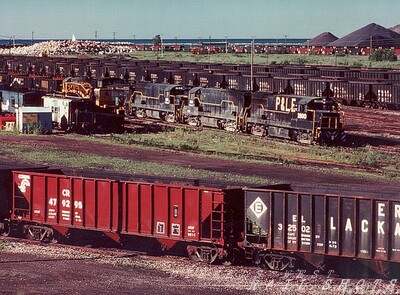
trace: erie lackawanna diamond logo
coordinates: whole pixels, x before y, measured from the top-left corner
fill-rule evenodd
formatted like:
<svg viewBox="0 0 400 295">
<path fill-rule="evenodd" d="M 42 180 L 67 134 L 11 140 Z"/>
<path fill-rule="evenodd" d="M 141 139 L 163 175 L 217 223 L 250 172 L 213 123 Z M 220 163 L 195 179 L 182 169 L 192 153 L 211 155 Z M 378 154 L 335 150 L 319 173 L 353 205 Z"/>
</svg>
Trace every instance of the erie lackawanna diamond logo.
<svg viewBox="0 0 400 295">
<path fill-rule="evenodd" d="M 250 208 L 254 214 L 255 214 L 257 218 L 259 218 L 267 211 L 267 207 L 261 199 L 262 198 L 258 197 L 254 201 L 250 206 Z"/>
</svg>

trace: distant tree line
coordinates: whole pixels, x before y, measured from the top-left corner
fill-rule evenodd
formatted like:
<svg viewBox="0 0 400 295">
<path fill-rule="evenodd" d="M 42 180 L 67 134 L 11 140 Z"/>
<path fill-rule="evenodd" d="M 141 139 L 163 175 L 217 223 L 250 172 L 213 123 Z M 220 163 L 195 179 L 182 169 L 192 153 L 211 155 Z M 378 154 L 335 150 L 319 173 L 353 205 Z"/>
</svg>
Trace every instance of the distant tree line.
<svg viewBox="0 0 400 295">
<path fill-rule="evenodd" d="M 377 49 L 379 50 L 374 50 L 369 57 L 369 60 L 372 61 L 397 61 L 397 57 L 394 53 L 393 50 L 387 49 Z"/>
</svg>

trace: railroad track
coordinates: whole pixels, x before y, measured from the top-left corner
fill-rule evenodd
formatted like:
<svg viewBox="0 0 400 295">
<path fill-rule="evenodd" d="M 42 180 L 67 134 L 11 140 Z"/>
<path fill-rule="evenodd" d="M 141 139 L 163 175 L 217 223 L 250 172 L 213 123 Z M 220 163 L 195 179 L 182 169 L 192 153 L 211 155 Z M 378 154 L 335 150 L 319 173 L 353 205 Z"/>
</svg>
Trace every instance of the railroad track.
<svg viewBox="0 0 400 295">
<path fill-rule="evenodd" d="M 377 150 L 394 154 L 400 154 L 400 112 L 384 110 L 368 109 L 357 107 L 353 107 L 345 106 L 346 117 L 345 128 L 349 137 L 356 137 L 357 145 L 350 141 L 344 145 L 350 148 L 366 145 L 371 145 Z M 174 123 L 165 122 L 157 119 L 147 118 L 127 117 L 125 123 L 125 129 L 133 133 L 148 133 L 165 131 L 169 128 L 182 128 L 195 131 L 206 130 L 212 130 L 220 132 L 230 132 L 209 127 L 196 127 Z M 284 142 L 292 144 L 308 146 L 297 142 L 289 142 L 288 140 L 268 137 L 268 141 Z M 237 136 L 246 136 L 253 137 L 254 135 L 243 133 L 236 133 Z"/>
<path fill-rule="evenodd" d="M 344 106 L 345 118 L 345 128 L 352 131 L 358 132 L 369 133 L 373 135 L 392 136 L 400 138 L 400 111 L 391 111 L 385 110 L 371 109 L 358 107 Z"/>
<path fill-rule="evenodd" d="M 351 153 L 353 149 L 367 145 L 369 145 L 371 150 L 378 152 L 382 152 L 396 156 L 400 156 L 400 112 L 383 110 L 365 109 L 357 107 L 345 107 L 348 113 L 347 120 L 351 122 L 349 126 L 348 137 L 349 141 L 343 150 Z M 384 171 L 384 162 L 382 167 L 376 167 L 363 165 L 339 163 L 330 161 L 319 160 L 293 156 L 286 156 L 287 160 L 307 166 L 318 167 L 325 169 L 350 170 L 364 172 L 383 173 L 397 175 L 396 171 Z M 172 128 L 182 128 L 199 131 L 202 130 L 214 130 L 220 132 L 228 132 L 228 131 L 205 127 L 196 127 L 174 123 L 170 123 L 150 118 L 140 118 L 130 117 L 126 122 L 137 133 L 158 132 Z M 296 142 L 288 142 L 287 140 L 276 138 L 267 138 L 270 140 L 298 145 L 306 145 Z M 388 117 L 388 124 L 379 123 L 384 115 Z M 275 161 L 276 159 L 270 157 L 264 156 L 266 161 Z M 237 133 L 236 136 L 254 136 L 250 134 Z M 261 156 L 254 158 L 263 160 Z"/>
</svg>

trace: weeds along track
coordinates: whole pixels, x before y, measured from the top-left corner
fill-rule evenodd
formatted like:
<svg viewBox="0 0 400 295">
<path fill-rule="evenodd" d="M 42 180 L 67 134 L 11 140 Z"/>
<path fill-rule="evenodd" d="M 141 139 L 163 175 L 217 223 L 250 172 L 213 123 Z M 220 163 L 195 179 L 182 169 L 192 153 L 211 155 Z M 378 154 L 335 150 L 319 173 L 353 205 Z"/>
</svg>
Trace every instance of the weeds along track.
<svg viewBox="0 0 400 295">
<path fill-rule="evenodd" d="M 348 140 L 343 146 L 351 148 L 368 145 L 372 146 L 374 150 L 390 153 L 394 155 L 400 155 L 400 111 L 395 111 L 372 109 L 358 107 L 344 106 L 345 118 L 345 128 Z M 233 132 L 206 127 L 196 127 L 175 123 L 170 123 L 156 119 L 148 118 L 144 118 L 128 117 L 125 122 L 125 129 L 130 133 L 142 134 L 145 133 L 156 133 L 180 128 L 190 130 L 212 130 L 222 132 Z M 285 142 L 289 142 L 288 140 L 268 137 L 268 141 Z M 254 137 L 254 135 L 242 133 L 236 133 L 237 136 L 241 136 Z M 307 146 L 307 145 L 294 142 L 290 143 Z"/>
</svg>

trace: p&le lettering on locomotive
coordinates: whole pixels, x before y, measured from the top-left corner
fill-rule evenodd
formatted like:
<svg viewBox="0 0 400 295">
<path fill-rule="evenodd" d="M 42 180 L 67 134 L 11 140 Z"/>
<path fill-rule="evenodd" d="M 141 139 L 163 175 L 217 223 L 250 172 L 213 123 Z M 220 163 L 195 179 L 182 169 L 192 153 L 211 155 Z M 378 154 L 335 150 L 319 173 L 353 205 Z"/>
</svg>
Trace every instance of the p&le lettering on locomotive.
<svg viewBox="0 0 400 295">
<path fill-rule="evenodd" d="M 400 200 L 369 193 L 362 197 L 351 194 L 326 194 L 326 189 L 305 191 L 286 185 L 278 185 L 261 188 L 249 188 L 225 189 L 174 184 L 152 183 L 68 176 L 47 171 L 37 171 L 1 169 L 0 176 L 4 187 L 0 196 L 0 232 L 3 236 L 12 235 L 23 235 L 36 240 L 55 240 L 61 236 L 68 238 L 88 232 L 102 233 L 120 242 L 130 244 L 135 248 L 144 245 L 149 252 L 186 254 L 195 261 L 208 263 L 221 262 L 225 264 L 250 262 L 274 270 L 284 270 L 301 268 L 305 262 L 317 269 L 329 271 L 347 263 L 357 263 L 359 272 L 361 266 L 382 275 L 397 269 L 400 262 Z"/>
<path fill-rule="evenodd" d="M 142 82 L 136 84 L 134 93 L 126 101 L 126 113 L 132 115 L 162 119 L 171 122 L 178 122 L 195 126 L 205 126 L 234 131 L 239 131 L 264 136 L 268 135 L 306 143 L 333 144 L 339 144 L 345 141 L 344 124 L 344 115 L 337 102 L 330 98 L 300 96 L 259 92 L 252 92 L 214 88 L 190 87 L 179 85 Z"/>
</svg>

